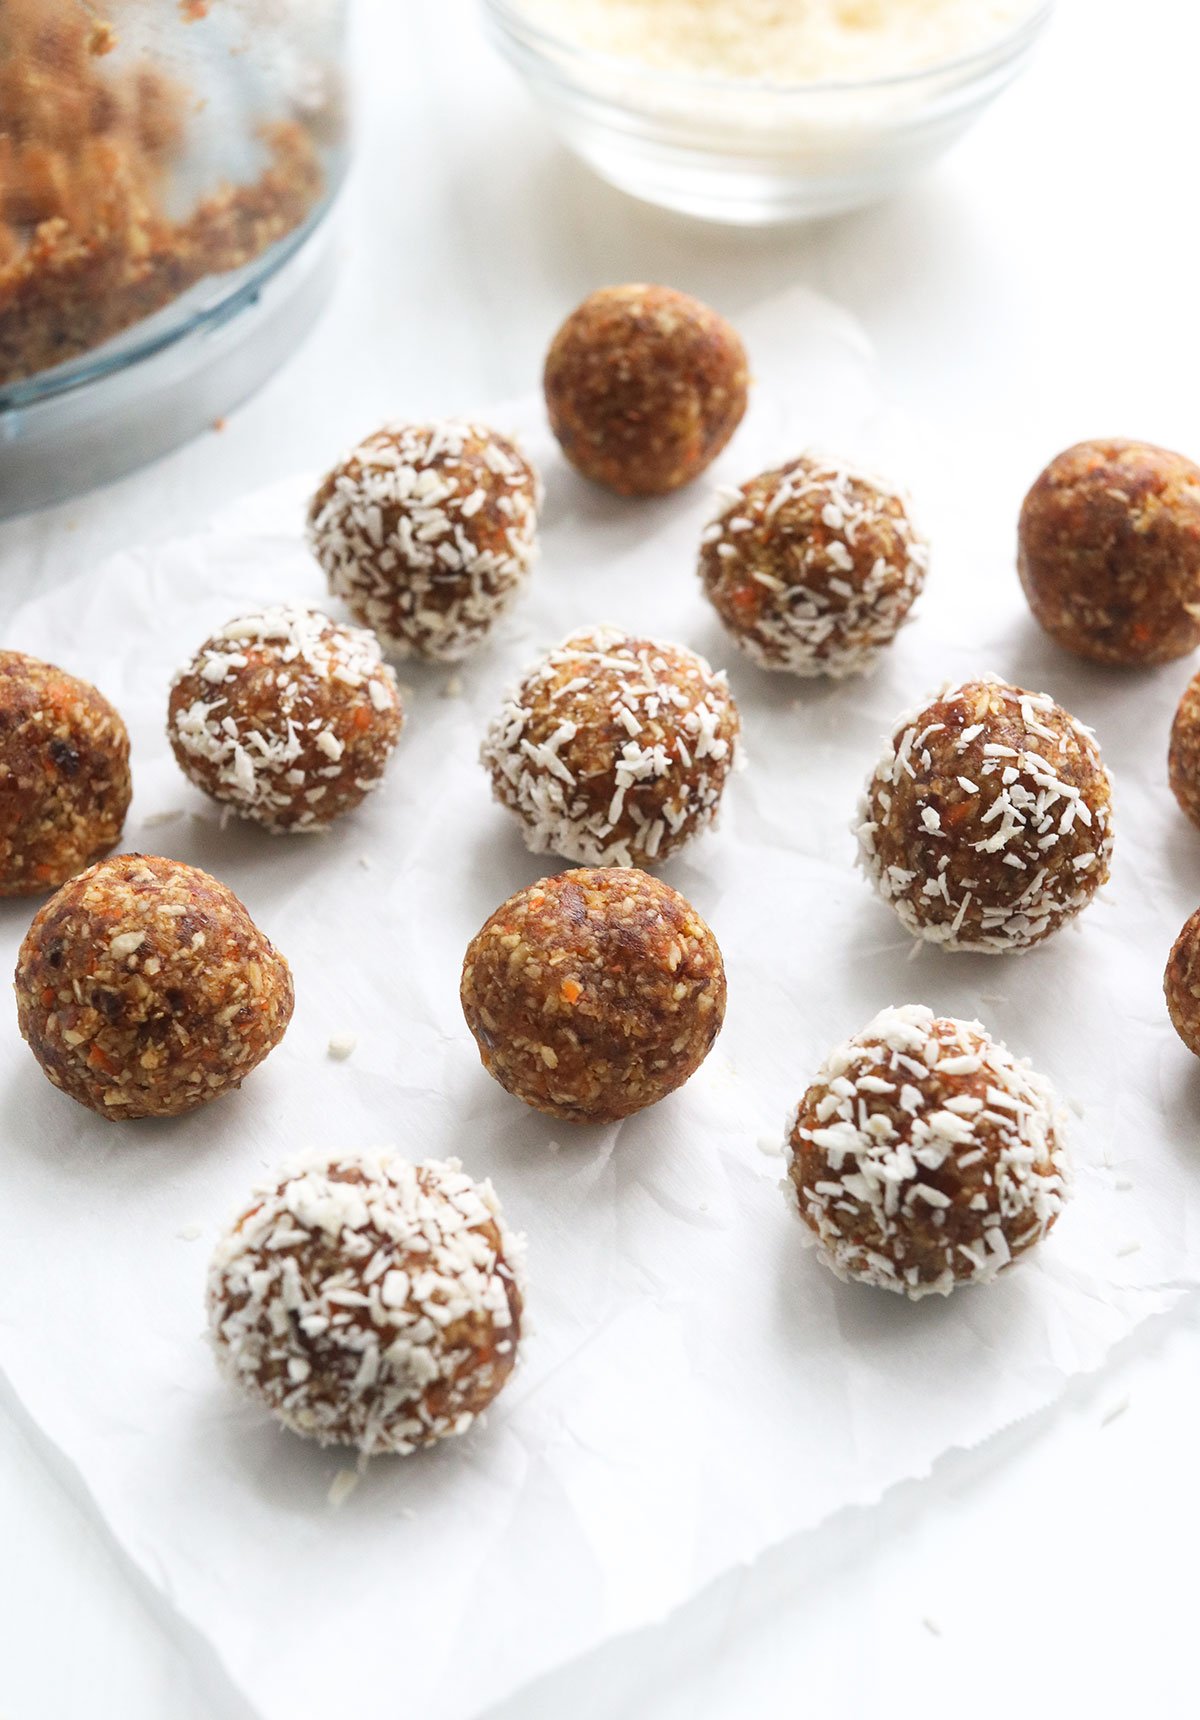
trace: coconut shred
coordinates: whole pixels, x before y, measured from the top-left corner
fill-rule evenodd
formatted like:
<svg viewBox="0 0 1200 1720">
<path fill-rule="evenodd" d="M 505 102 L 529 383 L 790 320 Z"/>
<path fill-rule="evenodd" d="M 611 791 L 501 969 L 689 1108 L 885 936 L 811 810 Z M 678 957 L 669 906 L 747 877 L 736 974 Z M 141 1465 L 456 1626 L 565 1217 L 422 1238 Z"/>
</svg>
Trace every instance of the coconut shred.
<svg viewBox="0 0 1200 1720">
<path fill-rule="evenodd" d="M 1035 0 L 735 0 L 519 0 L 521 10 L 533 23 L 586 48 L 660 70 L 781 85 L 838 80 L 863 80 L 920 71 L 987 47 L 1037 9 Z"/>
</svg>

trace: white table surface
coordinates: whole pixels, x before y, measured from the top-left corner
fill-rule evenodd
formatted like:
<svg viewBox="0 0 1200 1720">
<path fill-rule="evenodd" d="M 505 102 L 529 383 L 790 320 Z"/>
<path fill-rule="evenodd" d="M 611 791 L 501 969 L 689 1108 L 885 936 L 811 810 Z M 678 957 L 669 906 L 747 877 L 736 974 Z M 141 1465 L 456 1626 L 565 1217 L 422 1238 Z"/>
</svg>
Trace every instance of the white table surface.
<svg viewBox="0 0 1200 1720">
<path fill-rule="evenodd" d="M 928 179 L 889 206 L 808 230 L 738 234 L 691 224 L 637 205 L 595 181 L 558 149 L 512 79 L 478 38 L 470 0 L 360 0 L 364 79 L 359 162 L 347 201 L 344 272 L 331 310 L 285 370 L 218 432 L 102 493 L 0 528 L 0 621 L 23 595 L 92 566 L 117 547 L 194 530 L 235 496 L 328 457 L 387 415 L 445 414 L 530 390 L 550 331 L 585 291 L 607 280 L 660 279 L 696 292 L 731 314 L 795 282 L 844 304 L 872 339 L 888 394 L 908 412 L 958 427 L 982 452 L 1029 475 L 1057 448 L 1085 435 L 1128 434 L 1200 451 L 1200 260 L 1195 185 L 1200 18 L 1186 0 L 1065 0 L 1033 72 Z M 1200 1402 L 1200 1304 L 1143 1328 L 1099 1377 L 1079 1382 L 1056 1407 L 971 1453 L 953 1453 L 870 1511 L 851 1513 L 725 1580 L 659 1627 L 560 1671 L 502 1706 L 504 1720 L 830 1715 L 1191 1713 Z M 0 1720 L 247 1720 L 248 1711 L 208 1650 L 114 1550 L 79 1481 L 37 1433 L 0 1379 Z"/>
</svg>

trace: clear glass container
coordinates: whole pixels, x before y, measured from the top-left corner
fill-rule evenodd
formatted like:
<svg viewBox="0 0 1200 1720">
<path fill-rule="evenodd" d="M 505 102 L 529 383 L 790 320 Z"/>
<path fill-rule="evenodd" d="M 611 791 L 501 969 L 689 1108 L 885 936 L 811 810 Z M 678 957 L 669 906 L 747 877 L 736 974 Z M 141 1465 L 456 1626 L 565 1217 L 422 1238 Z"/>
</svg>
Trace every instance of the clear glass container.
<svg viewBox="0 0 1200 1720">
<path fill-rule="evenodd" d="M 0 0 L 0 514 L 18 512 L 105 481 L 194 434 L 250 392 L 287 355 L 322 303 L 332 272 L 327 220 L 346 168 L 346 0 Z"/>
<path fill-rule="evenodd" d="M 1021 23 L 974 52 L 925 69 L 858 81 L 776 84 L 665 71 L 594 51 L 532 22 L 518 0 L 481 0 L 496 43 L 523 78 L 564 142 L 602 177 L 642 200 L 698 217 L 746 226 L 823 217 L 876 201 L 895 191 L 950 146 L 1023 67 L 1051 10 L 1051 0 L 1033 0 Z"/>
</svg>

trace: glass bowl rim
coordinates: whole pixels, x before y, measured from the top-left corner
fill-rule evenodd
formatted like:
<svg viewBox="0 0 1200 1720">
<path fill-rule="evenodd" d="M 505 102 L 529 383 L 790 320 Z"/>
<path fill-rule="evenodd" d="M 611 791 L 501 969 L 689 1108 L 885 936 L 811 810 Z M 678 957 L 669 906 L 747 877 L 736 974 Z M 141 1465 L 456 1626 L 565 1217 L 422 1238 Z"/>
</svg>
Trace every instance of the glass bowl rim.
<svg viewBox="0 0 1200 1720">
<path fill-rule="evenodd" d="M 754 96 L 780 104 L 805 98 L 898 91 L 955 77 L 964 84 L 1017 56 L 1044 29 L 1054 8 L 1055 0 L 1035 0 L 1028 14 L 1007 30 L 981 46 L 954 57 L 902 72 L 864 78 L 817 79 L 788 83 L 679 71 L 644 64 L 610 52 L 593 49 L 531 21 L 522 11 L 518 0 L 481 0 L 484 10 L 512 43 L 535 51 L 544 62 L 564 59 L 647 86 L 721 96 Z"/>
</svg>

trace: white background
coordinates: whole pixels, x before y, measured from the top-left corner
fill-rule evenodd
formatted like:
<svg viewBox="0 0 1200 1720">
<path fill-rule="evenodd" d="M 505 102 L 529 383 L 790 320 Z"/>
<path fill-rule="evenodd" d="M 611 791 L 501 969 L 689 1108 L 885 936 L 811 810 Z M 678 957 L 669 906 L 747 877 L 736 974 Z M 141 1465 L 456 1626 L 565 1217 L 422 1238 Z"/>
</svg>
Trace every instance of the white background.
<svg viewBox="0 0 1200 1720">
<path fill-rule="evenodd" d="M 1183 0 L 1067 0 L 1032 73 L 931 178 L 887 207 L 802 233 L 737 234 L 694 226 L 631 204 L 565 159 L 476 34 L 469 0 L 361 0 L 365 76 L 360 160 L 347 208 L 345 270 L 331 311 L 288 369 L 220 432 L 98 496 L 0 530 L 1 610 L 128 544 L 194 530 L 238 494 L 327 458 L 389 414 L 438 415 L 529 391 L 550 332 L 573 302 L 602 280 L 658 278 L 699 293 L 733 317 L 789 284 L 805 283 L 846 306 L 873 341 L 887 394 L 916 418 L 959 429 L 1007 483 L 1080 435 L 1140 434 L 1195 453 L 1199 449 L 1194 84 L 1200 24 Z M 663 1626 L 558 1673 L 499 1710 L 509 1720 L 642 1716 L 906 1715 L 938 1710 L 1190 1714 L 1200 1404 L 1200 1310 L 1187 1303 L 1052 1411 L 969 1454 L 951 1454 L 927 1477 L 732 1576 Z M 0 1381 L 0 1716 L 7 1720 L 245 1715 L 210 1655 L 113 1553 L 79 1486 L 30 1427 Z M 396 1714 L 406 1714 L 398 1667 Z"/>
</svg>

